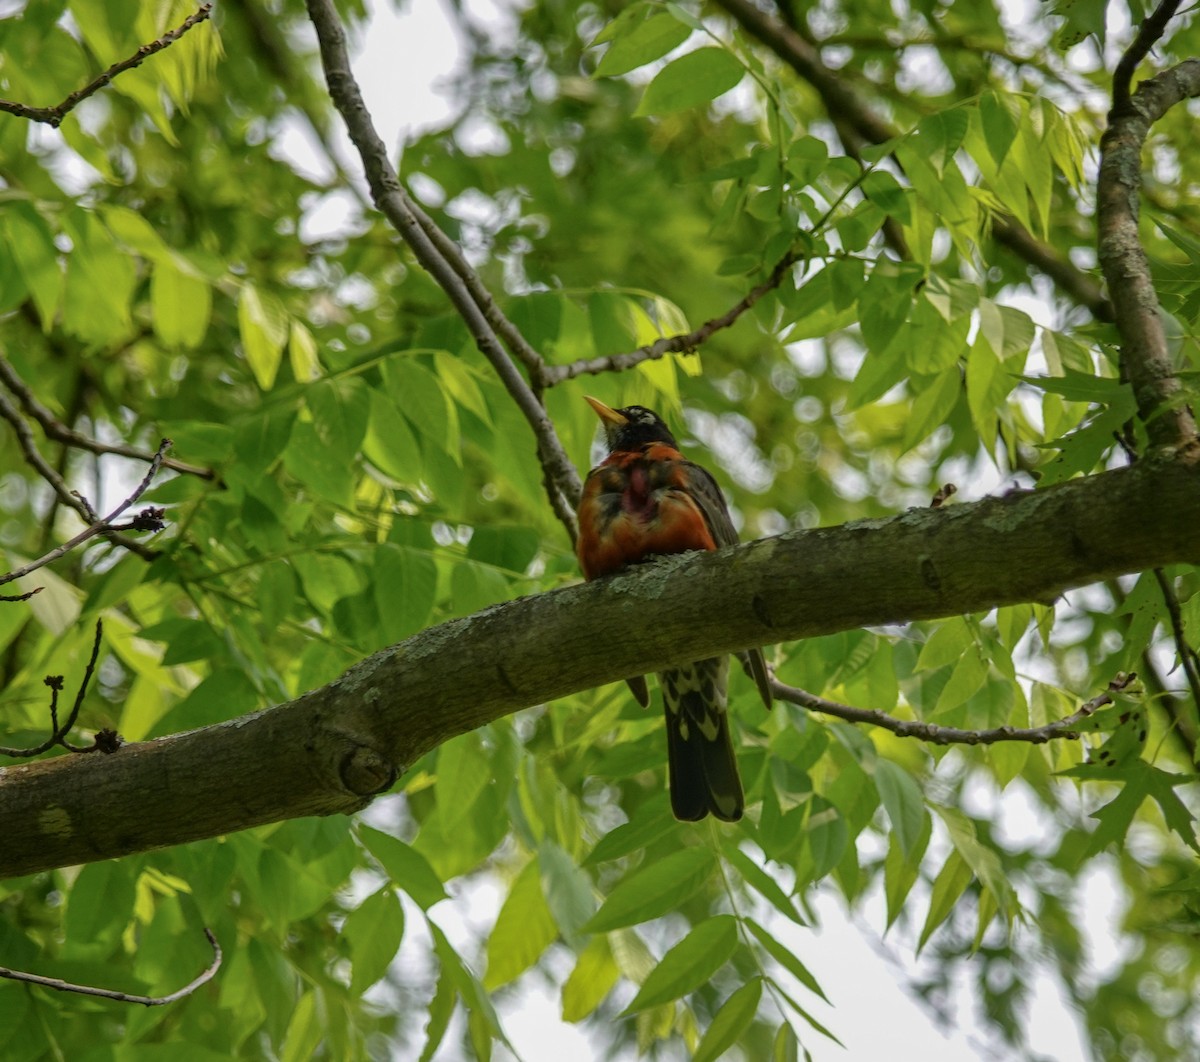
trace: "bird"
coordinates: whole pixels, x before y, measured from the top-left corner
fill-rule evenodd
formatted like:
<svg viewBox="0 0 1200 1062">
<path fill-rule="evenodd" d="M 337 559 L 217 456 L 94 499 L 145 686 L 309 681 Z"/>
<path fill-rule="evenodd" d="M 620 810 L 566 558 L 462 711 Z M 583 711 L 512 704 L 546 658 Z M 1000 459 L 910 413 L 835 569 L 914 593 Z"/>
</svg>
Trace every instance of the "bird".
<svg viewBox="0 0 1200 1062">
<path fill-rule="evenodd" d="M 584 397 L 601 420 L 609 455 L 585 478 L 577 514 L 579 529 L 576 552 L 585 579 L 589 581 L 665 555 L 697 550 L 715 550 L 739 541 L 722 492 L 710 472 L 682 455 L 675 437 L 657 413 L 638 404 L 615 409 L 590 396 Z M 681 821 L 700 821 L 710 813 L 717 819 L 733 823 L 744 815 L 744 797 L 731 738 L 727 712 L 728 654 L 659 672 L 666 719 L 670 799 L 674 816 Z M 747 653 L 750 671 L 768 709 L 771 704 L 770 678 L 761 649 Z M 642 675 L 626 680 L 639 703 L 649 706 L 649 691 Z"/>
</svg>

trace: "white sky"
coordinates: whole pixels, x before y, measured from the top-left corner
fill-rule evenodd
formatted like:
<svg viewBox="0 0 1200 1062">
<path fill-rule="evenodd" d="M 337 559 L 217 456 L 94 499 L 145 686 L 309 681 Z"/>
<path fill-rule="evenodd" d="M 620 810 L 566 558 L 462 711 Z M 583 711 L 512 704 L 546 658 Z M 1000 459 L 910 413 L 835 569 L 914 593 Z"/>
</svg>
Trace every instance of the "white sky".
<svg viewBox="0 0 1200 1062">
<path fill-rule="evenodd" d="M 970 985 L 961 985 L 953 1004 L 958 1030 L 947 1035 L 935 1028 L 922 1005 L 905 993 L 903 971 L 915 968 L 910 941 L 879 941 L 886 917 L 882 896 L 871 895 L 852 921 L 832 888 L 822 888 L 811 899 L 821 919 L 818 930 L 805 930 L 761 916 L 795 950 L 835 1004 L 831 1009 L 800 989 L 796 998 L 843 1040 L 845 1051 L 797 1023 L 797 1029 L 816 1062 L 844 1062 L 880 1058 L 918 1058 L 925 1062 L 948 1062 L 997 1057 L 997 1043 L 980 1025 Z M 393 150 L 415 133 L 440 124 L 454 109 L 439 86 L 455 69 L 462 52 L 442 3 L 418 0 L 398 15 L 390 2 L 376 3 L 370 30 L 356 46 L 355 69 L 381 137 Z M 531 975 L 499 1009 L 506 1031 L 524 1062 L 585 1062 L 600 1057 L 578 1027 L 562 1022 L 557 988 Z M 1048 975 L 1034 986 L 1034 1000 L 1025 1029 L 1033 1049 L 1060 1062 L 1086 1062 L 1078 1018 Z M 1101 971 L 1118 958 L 1119 889 L 1111 868 L 1099 861 L 1083 880 L 1080 897 L 1089 910 L 1091 967 Z M 481 884 L 438 906 L 433 916 L 451 940 L 467 952 L 493 922 L 503 897 L 496 888 Z M 1040 834 L 1037 809 L 1016 784 L 1003 797 L 982 793 L 981 800 L 1003 824 L 1001 836 L 1025 839 Z M 311 220 L 313 231 L 334 231 L 356 211 L 351 196 L 329 198 Z M 298 133 L 286 136 L 280 146 L 291 160 L 310 167 L 319 165 Z M 403 965 L 418 961 L 419 935 L 408 935 L 397 961 Z M 1020 306 L 1040 322 L 1048 323 L 1046 308 L 1032 300 Z M 351 174 L 360 170 L 345 138 L 342 155 Z M 457 1058 L 455 1043 L 447 1042 L 436 1057 L 443 1062 Z M 470 3 L 470 9 L 480 21 L 487 18 L 492 4 Z M 620 279 L 597 276 L 596 284 Z M 922 919 L 927 897 L 918 900 Z M 500 1047 L 496 1058 L 512 1057 Z"/>
</svg>

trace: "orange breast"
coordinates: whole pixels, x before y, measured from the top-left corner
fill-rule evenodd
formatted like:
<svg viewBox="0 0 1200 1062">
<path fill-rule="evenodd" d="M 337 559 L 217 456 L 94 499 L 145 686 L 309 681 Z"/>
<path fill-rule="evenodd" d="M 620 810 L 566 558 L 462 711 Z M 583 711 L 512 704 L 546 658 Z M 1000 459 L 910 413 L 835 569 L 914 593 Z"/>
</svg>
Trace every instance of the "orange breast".
<svg viewBox="0 0 1200 1062">
<path fill-rule="evenodd" d="M 580 508 L 577 553 L 585 578 L 590 579 L 617 571 L 655 555 L 678 553 L 696 549 L 713 550 L 717 548 L 702 512 L 686 490 L 685 467 L 679 452 L 662 444 L 653 444 L 643 452 L 613 454 L 587 476 Z"/>
</svg>

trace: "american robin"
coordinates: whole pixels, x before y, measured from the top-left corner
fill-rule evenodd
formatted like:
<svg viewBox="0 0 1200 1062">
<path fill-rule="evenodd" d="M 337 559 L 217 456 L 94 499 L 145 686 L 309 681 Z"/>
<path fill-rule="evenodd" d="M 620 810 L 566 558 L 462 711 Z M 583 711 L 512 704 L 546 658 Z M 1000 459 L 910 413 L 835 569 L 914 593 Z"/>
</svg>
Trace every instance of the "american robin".
<svg viewBox="0 0 1200 1062">
<path fill-rule="evenodd" d="M 603 423 L 609 454 L 586 478 L 579 510 L 577 553 L 585 578 L 591 580 L 657 556 L 695 550 L 712 550 L 736 543 L 738 539 L 718 484 L 706 469 L 684 458 L 672 433 L 656 413 L 639 405 L 614 410 L 593 397 L 586 398 Z M 728 658 L 724 655 L 658 673 L 665 706 L 671 803 L 676 819 L 698 821 L 710 813 L 724 821 L 737 821 L 743 814 L 744 800 L 726 715 Z M 768 707 L 771 703 L 769 679 L 761 649 L 748 653 L 750 670 Z M 648 706 L 649 696 L 643 676 L 627 680 L 640 703 Z"/>
</svg>

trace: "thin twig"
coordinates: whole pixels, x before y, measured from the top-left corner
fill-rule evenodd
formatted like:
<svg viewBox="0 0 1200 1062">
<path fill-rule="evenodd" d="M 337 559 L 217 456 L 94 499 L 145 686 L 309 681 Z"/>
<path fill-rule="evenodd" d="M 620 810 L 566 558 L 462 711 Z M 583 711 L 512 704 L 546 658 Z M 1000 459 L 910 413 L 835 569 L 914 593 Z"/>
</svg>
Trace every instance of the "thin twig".
<svg viewBox="0 0 1200 1062">
<path fill-rule="evenodd" d="M 97 663 L 102 640 L 103 627 L 101 619 L 97 619 L 92 650 L 71 712 L 66 722 L 60 726 L 58 718 L 58 695 L 63 689 L 64 677 L 60 675 L 46 677 L 43 682 L 51 691 L 49 710 L 51 722 L 51 735 L 38 746 L 27 748 L 0 746 L 0 755 L 12 758 L 29 758 L 44 753 L 57 744 L 71 752 L 80 753 L 91 752 L 111 742 L 98 736 L 93 746 L 75 746 L 65 740 L 67 734 L 73 729 Z"/>
<path fill-rule="evenodd" d="M 84 450 L 98 455 L 109 454 L 147 461 L 152 460 L 153 454 L 148 451 L 121 444 L 108 444 L 84 435 L 56 419 L 49 409 L 41 404 L 32 391 L 7 360 L 0 354 L 0 379 L 17 398 L 26 415 L 37 421 L 47 437 L 73 448 Z M 216 479 L 216 473 L 211 469 L 193 465 L 168 457 L 163 460 L 163 467 L 180 473 L 193 475 L 206 480 Z"/>
<path fill-rule="evenodd" d="M 1112 693 L 1126 688 L 1133 676 L 1122 676 L 1110 683 L 1109 690 L 1086 702 L 1071 715 L 1040 727 L 1018 728 L 1007 726 L 984 730 L 967 730 L 914 720 L 902 720 L 876 709 L 863 709 L 831 701 L 774 679 L 771 684 L 772 692 L 778 699 L 849 722 L 873 725 L 886 729 L 900 737 L 911 737 L 940 745 L 958 744 L 987 745 L 1003 742 L 1023 742 L 1041 744 L 1060 739 L 1076 740 L 1080 737 L 1074 727 L 1101 707 L 1112 703 Z"/>
<path fill-rule="evenodd" d="M 375 206 L 385 215 L 419 261 L 441 287 L 467 325 L 477 345 L 489 362 L 531 427 L 537 443 L 538 456 L 556 490 L 565 497 L 568 507 L 550 500 L 560 519 L 578 502 L 582 486 L 579 474 L 566 454 L 544 407 L 509 355 L 483 309 L 472 294 L 476 281 L 469 288 L 458 271 L 469 267 L 463 258 L 451 263 L 421 223 L 418 208 L 399 181 L 385 147 L 376 130 L 351 69 L 342 24 L 331 0 L 307 0 L 308 13 L 316 31 L 330 96 L 345 121 L 350 136 L 360 154 Z M 575 530 L 573 518 L 563 521 L 573 539 Z"/>
<path fill-rule="evenodd" d="M 163 509 L 148 507 L 126 524 L 117 525 L 112 522 L 135 503 L 146 491 L 160 468 L 166 452 L 172 444 L 172 440 L 164 438 L 152 458 L 147 472 L 133 493 L 104 518 L 98 519 L 90 504 L 75 492 L 70 492 L 55 471 L 45 466 L 54 478 L 50 481 L 62 499 L 93 521 L 86 528 L 71 539 L 19 569 L 0 575 L 0 585 L 16 580 L 56 560 L 91 538 L 101 535 L 147 559 L 153 559 L 158 553 L 117 533 L 130 530 L 142 532 L 161 530 L 164 525 L 162 519 Z M 0 414 L 7 400 L 0 394 Z M 62 484 L 62 492 L 58 491 L 55 480 Z"/>
<path fill-rule="evenodd" d="M 777 262 L 767 279 L 755 287 L 725 313 L 706 322 L 690 333 L 663 337 L 632 352 L 615 355 L 585 359 L 564 365 L 547 366 L 543 373 L 543 380 L 546 386 L 553 386 L 581 375 L 623 371 L 645 361 L 658 359 L 670 353 L 691 353 L 716 332 L 730 326 L 765 295 L 779 286 L 783 279 L 802 256 L 801 251 L 793 250 L 788 252 Z"/>
<path fill-rule="evenodd" d="M 70 490 L 62 476 L 39 453 L 32 432 L 24 419 L 4 394 L 0 391 L 0 415 L 12 425 L 26 460 L 51 487 L 60 501 L 75 511 L 89 524 L 95 522 L 95 514 L 88 503 Z M 109 529 L 98 531 L 115 545 L 125 548 L 147 560 L 153 559 L 157 554 L 134 540 Z M 9 576 L 0 577 L 0 585 L 19 576 L 10 572 Z M 33 567 L 22 570 L 21 574 L 41 566 L 42 562 L 35 562 Z"/>
<path fill-rule="evenodd" d="M 71 93 L 60 103 L 51 107 L 35 107 L 17 102 L 0 99 L 0 110 L 34 121 L 46 123 L 57 128 L 69 112 L 81 102 L 109 84 L 116 76 L 138 66 L 152 55 L 167 48 L 193 27 L 209 18 L 212 11 L 212 3 L 204 3 L 177 28 L 168 32 L 156 40 L 140 46 L 132 56 L 114 64 L 85 86 Z"/>
<path fill-rule="evenodd" d="M 213 950 L 213 959 L 209 966 L 198 976 L 182 988 L 165 996 L 146 996 L 73 983 L 58 979 L 0 967 L 0 977 L 51 989 L 146 1006 L 160 1006 L 176 1002 L 186 997 L 211 980 L 217 973 L 222 963 L 222 950 L 214 934 L 206 927 L 202 930 Z"/>
</svg>

